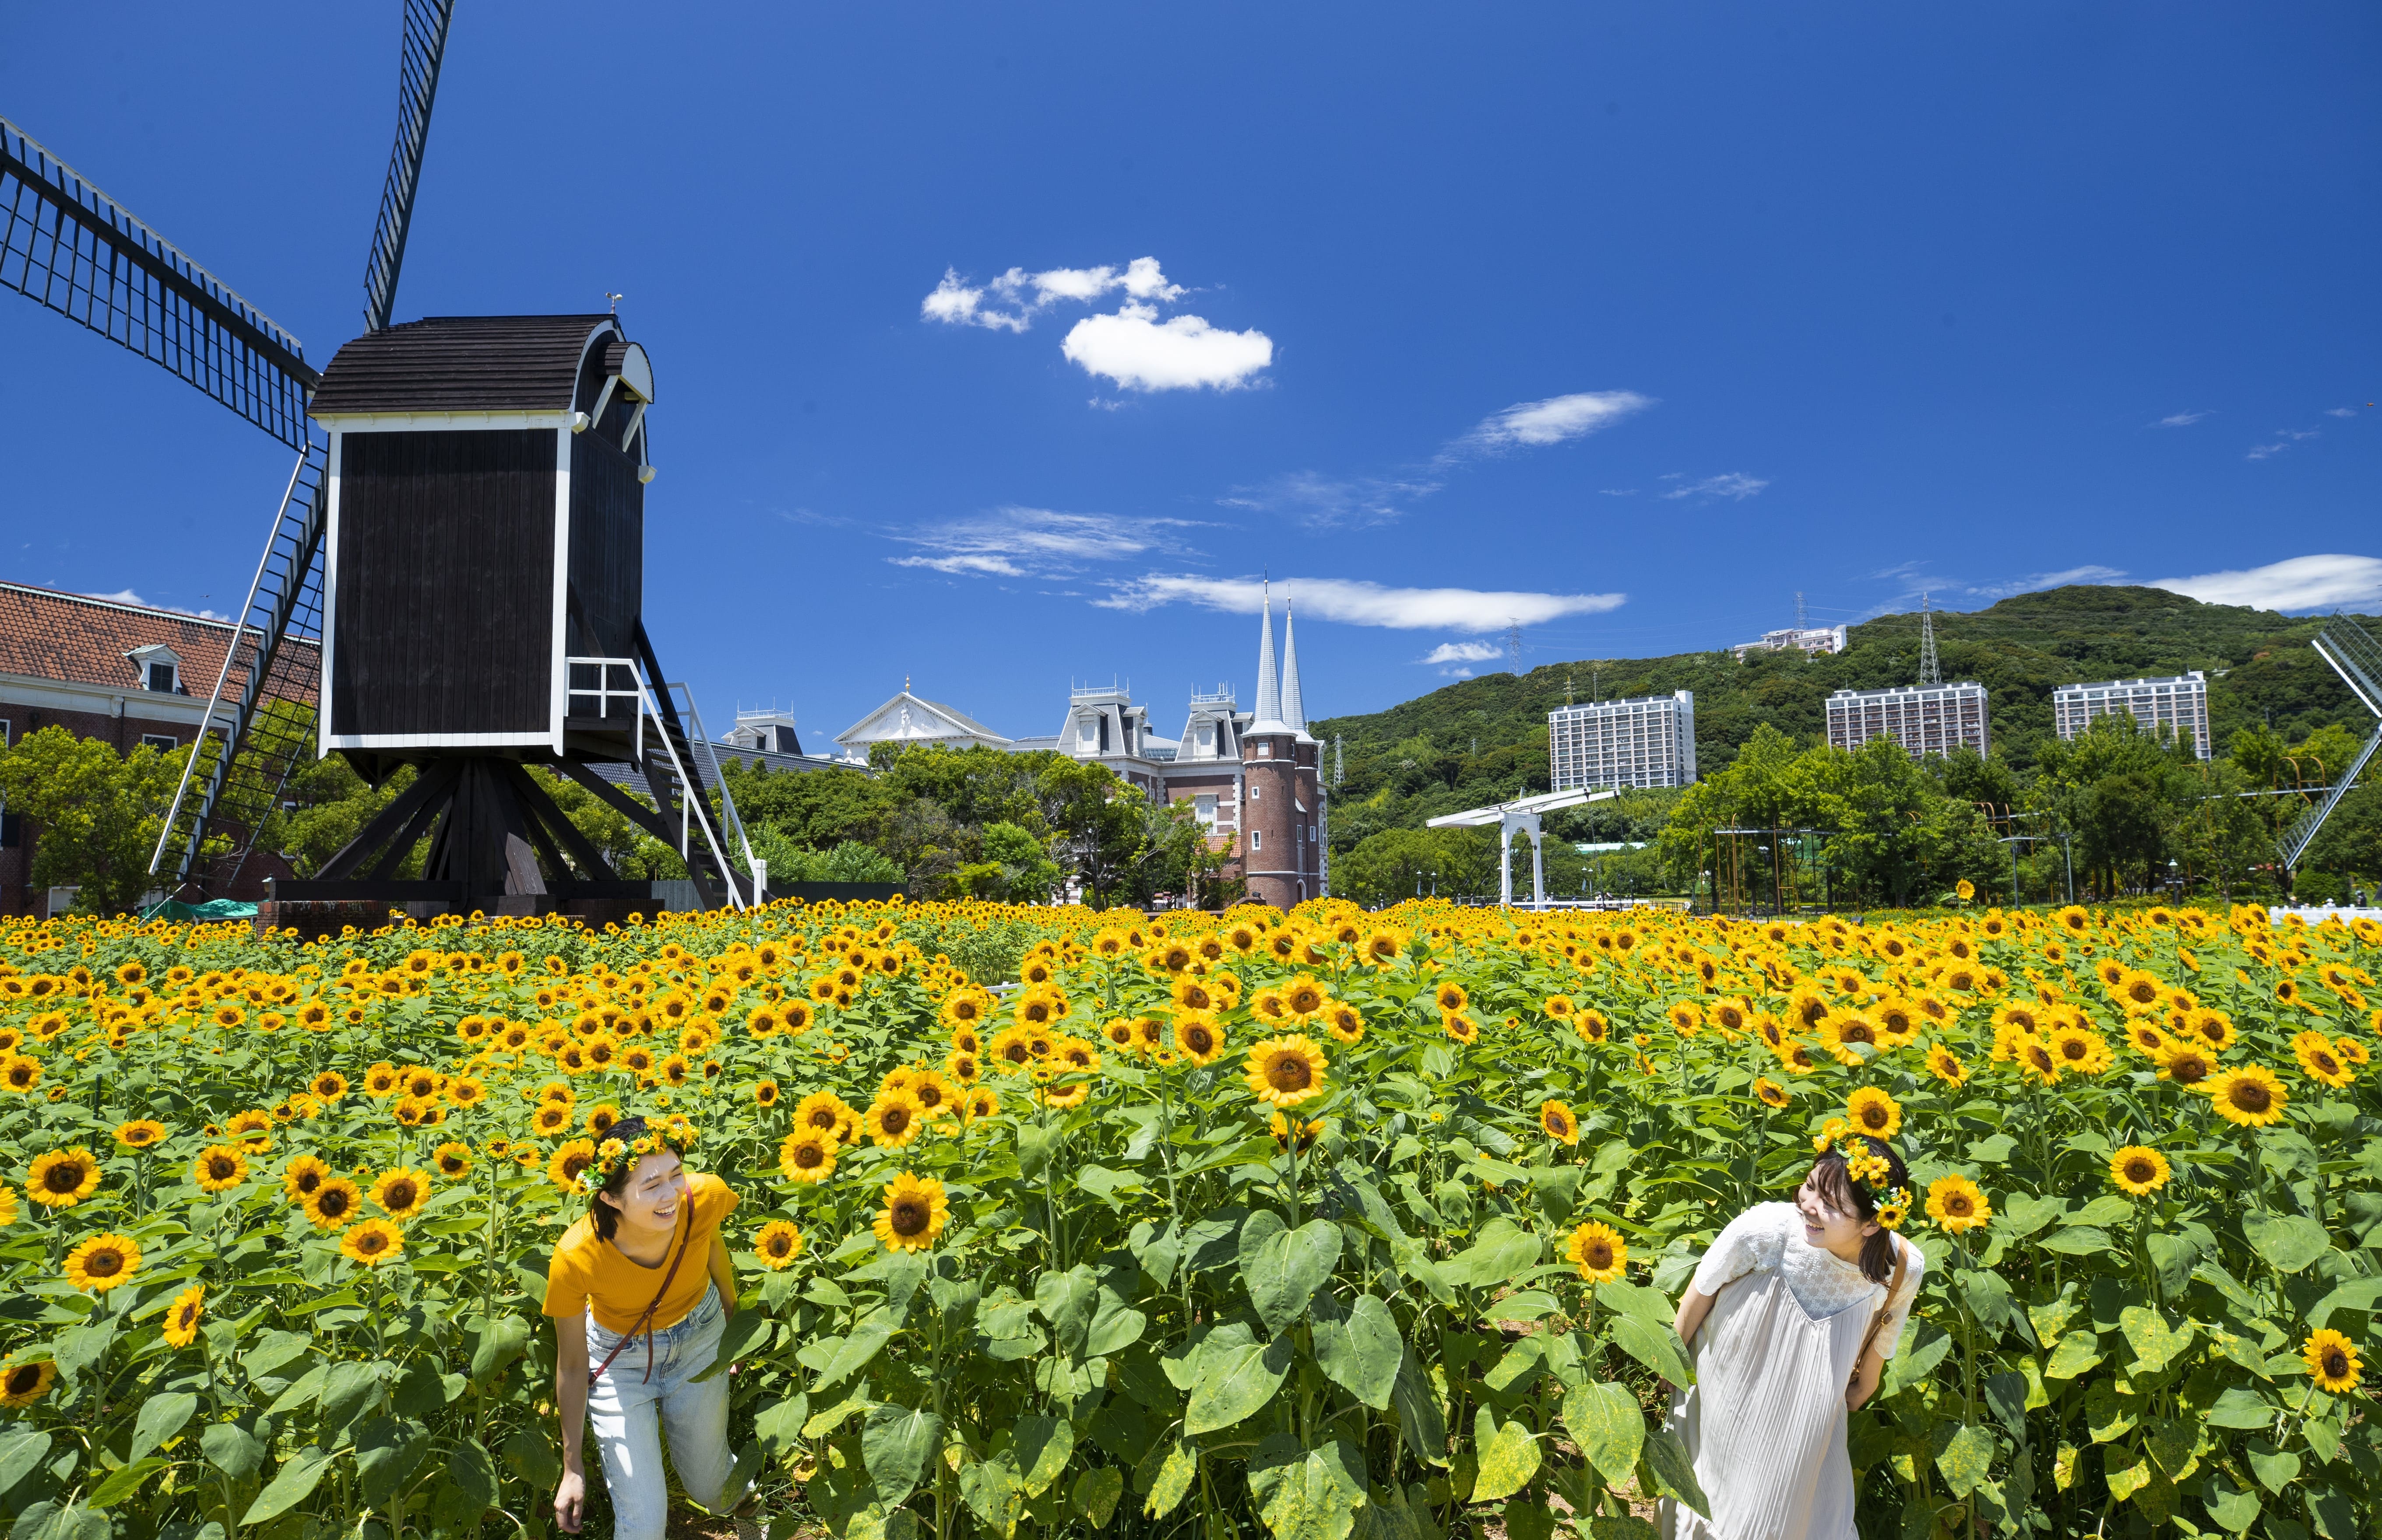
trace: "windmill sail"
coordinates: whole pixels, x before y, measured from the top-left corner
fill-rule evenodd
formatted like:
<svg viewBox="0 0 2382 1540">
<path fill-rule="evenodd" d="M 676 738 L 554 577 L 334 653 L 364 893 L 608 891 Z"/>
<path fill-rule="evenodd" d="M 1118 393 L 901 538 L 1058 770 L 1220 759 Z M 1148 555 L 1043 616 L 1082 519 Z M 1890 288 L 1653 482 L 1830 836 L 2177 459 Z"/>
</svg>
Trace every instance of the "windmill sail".
<svg viewBox="0 0 2382 1540">
<path fill-rule="evenodd" d="M 307 444 L 306 401 L 319 376 L 304 361 L 299 341 L 13 124 L 0 117 L 0 286 L 16 290 L 158 364 L 296 450 Z"/>
<path fill-rule="evenodd" d="M 2364 708 L 2382 720 L 2382 643 L 2346 615 L 2337 612 L 2313 641 L 2313 648 L 2332 667 Z M 2311 803 L 2283 834 L 2278 852 L 2285 868 L 2296 871 L 2331 813 L 2356 783 L 2362 771 L 2382 747 L 2382 725 L 2378 725 L 2345 770 L 2316 801 Z"/>
<path fill-rule="evenodd" d="M 453 0 L 406 0 L 400 56 L 399 125 L 366 272 L 366 330 L 377 332 L 389 325 L 424 153 L 440 67 L 452 17 Z"/>
</svg>

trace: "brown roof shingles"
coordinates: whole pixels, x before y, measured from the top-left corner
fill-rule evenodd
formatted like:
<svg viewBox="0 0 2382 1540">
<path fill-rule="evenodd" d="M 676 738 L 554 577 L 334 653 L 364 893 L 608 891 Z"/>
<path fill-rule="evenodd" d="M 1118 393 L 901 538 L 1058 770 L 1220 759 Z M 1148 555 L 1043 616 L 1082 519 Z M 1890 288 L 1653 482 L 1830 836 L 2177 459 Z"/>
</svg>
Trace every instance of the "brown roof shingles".
<svg viewBox="0 0 2382 1540">
<path fill-rule="evenodd" d="M 0 581 L 0 673 L 119 689 L 142 689 L 144 678 L 128 652 L 158 642 L 171 648 L 179 659 L 184 692 L 202 699 L 212 691 L 234 631 L 230 623 L 177 612 Z"/>
</svg>

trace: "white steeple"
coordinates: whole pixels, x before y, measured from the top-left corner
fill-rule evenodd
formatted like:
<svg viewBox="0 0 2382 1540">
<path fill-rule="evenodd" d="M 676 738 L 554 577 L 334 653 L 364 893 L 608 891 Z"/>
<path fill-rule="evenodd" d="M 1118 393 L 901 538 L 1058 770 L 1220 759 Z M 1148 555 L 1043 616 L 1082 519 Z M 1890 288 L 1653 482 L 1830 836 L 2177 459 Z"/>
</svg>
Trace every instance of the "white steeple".
<svg viewBox="0 0 2382 1540">
<path fill-rule="evenodd" d="M 1250 734 L 1291 732 L 1295 730 L 1282 720 L 1283 703 L 1277 675 L 1271 625 L 1270 581 L 1264 591 L 1257 690 L 1253 719 L 1246 731 Z"/>
<path fill-rule="evenodd" d="M 1296 658 L 1291 603 L 1286 596 L 1284 642 L 1281 691 L 1281 708 L 1283 720 L 1303 739 L 1308 736 L 1308 725 L 1304 715 L 1302 691 Z"/>
</svg>

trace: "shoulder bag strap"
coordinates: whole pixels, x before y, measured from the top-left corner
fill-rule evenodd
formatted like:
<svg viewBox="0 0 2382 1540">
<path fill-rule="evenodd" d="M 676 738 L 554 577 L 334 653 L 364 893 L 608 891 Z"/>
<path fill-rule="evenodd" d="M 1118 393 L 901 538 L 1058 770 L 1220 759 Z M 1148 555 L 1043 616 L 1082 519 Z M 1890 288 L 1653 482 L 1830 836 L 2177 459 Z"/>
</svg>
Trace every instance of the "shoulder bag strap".
<svg viewBox="0 0 2382 1540">
<path fill-rule="evenodd" d="M 652 1301 L 603 1362 L 589 1375 L 590 1387 L 597 1381 L 633 1338 L 643 1329 L 648 1350 L 648 1361 L 645 1377 L 649 1382 L 654 1356 L 652 1319 L 673 1281 L 693 1236 L 693 1223 L 690 1212 L 686 1234 L 681 1238 L 659 1289 Z"/>
<path fill-rule="evenodd" d="M 1858 1375 L 1860 1364 L 1873 1346 L 1892 1306 L 1893 1301 L 1907 1275 L 1907 1257 L 1897 1238 L 1895 1247 L 1896 1264 L 1886 1289 L 1885 1298 L 1877 1310 L 1863 1339 L 1860 1351 L 1856 1357 L 1854 1375 Z"/>
</svg>

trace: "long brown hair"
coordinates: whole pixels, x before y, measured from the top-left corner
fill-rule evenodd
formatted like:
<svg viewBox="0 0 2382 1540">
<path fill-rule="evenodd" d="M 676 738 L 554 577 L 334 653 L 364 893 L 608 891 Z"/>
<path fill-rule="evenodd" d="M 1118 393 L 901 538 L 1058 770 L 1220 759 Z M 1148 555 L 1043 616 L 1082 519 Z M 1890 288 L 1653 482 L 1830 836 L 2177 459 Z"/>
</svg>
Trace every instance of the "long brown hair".
<svg viewBox="0 0 2382 1540">
<path fill-rule="evenodd" d="M 1833 1148 L 1815 1159 L 1811 1180 L 1836 1212 L 1851 1214 L 1865 1222 L 1876 1217 L 1878 1192 L 1909 1186 L 1909 1179 L 1904 1161 L 1884 1140 L 1860 1133 L 1870 1153 L 1885 1160 L 1889 1173 L 1875 1190 L 1853 1180 L 1843 1154 Z M 1872 1282 L 1885 1285 L 1891 1277 L 1895 1260 L 1893 1231 L 1883 1228 L 1865 1239 L 1859 1263 L 1863 1275 Z"/>
<path fill-rule="evenodd" d="M 600 1188 L 589 1195 L 589 1217 L 599 1236 L 608 1242 L 615 1238 L 620 1212 L 613 1204 L 605 1201 L 606 1194 L 617 1199 L 622 1196 L 631 1177 L 641 1160 L 624 1155 Z M 648 1131 L 645 1119 L 641 1117 L 631 1117 L 615 1122 L 605 1132 L 605 1140 L 620 1139 L 625 1143 L 642 1137 Z"/>
</svg>

